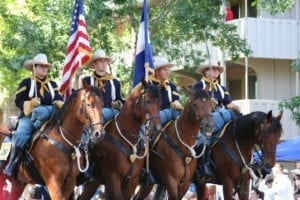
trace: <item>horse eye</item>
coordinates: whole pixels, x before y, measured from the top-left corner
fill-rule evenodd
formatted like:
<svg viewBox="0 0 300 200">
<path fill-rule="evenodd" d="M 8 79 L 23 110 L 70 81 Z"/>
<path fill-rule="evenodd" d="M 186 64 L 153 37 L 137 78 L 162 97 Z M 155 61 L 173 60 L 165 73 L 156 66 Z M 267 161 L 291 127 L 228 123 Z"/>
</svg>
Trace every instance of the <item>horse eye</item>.
<svg viewBox="0 0 300 200">
<path fill-rule="evenodd" d="M 85 105 L 89 108 L 92 108 L 92 104 L 87 104 Z"/>
</svg>

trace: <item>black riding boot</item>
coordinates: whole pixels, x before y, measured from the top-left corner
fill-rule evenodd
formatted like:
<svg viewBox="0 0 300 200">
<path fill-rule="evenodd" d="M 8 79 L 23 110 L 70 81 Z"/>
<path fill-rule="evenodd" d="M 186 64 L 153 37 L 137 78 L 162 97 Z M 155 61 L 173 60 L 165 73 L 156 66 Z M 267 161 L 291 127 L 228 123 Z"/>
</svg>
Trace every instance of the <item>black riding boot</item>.
<svg viewBox="0 0 300 200">
<path fill-rule="evenodd" d="M 14 147 L 11 153 L 9 162 L 6 167 L 3 171 L 3 173 L 7 175 L 8 176 L 14 176 L 16 173 L 16 169 L 23 155 L 23 149 L 17 146 L 15 147 Z"/>
</svg>

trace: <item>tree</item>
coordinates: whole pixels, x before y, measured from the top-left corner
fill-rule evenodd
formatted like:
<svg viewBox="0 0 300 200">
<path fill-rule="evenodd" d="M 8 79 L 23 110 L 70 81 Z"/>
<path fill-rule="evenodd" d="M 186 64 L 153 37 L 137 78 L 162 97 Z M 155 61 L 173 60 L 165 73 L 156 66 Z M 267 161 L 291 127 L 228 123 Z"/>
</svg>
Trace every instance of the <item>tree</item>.
<svg viewBox="0 0 300 200">
<path fill-rule="evenodd" d="M 285 99 L 279 103 L 279 108 L 282 109 L 284 108 L 290 110 L 292 115 L 291 118 L 295 121 L 298 126 L 300 126 L 300 96 L 295 96 L 289 99 Z M 292 68 L 293 66 L 294 71 L 300 72 L 300 58 L 299 58 L 292 63 Z"/>
<path fill-rule="evenodd" d="M 5 0 L 0 2 L 0 72 L 6 76 L 0 76 L 0 90 L 8 97 L 15 92 L 18 81 L 29 73 L 24 70 L 20 70 L 24 61 L 31 58 L 36 54 L 41 52 L 47 54 L 49 59 L 54 65 L 50 74 L 58 81 L 60 80 L 67 42 L 74 0 L 37 0 L 17 1 Z M 149 10 L 149 23 L 150 33 L 153 49 L 155 55 L 161 53 L 166 54 L 186 68 L 200 64 L 206 57 L 206 52 L 201 52 L 195 44 L 203 43 L 206 39 L 210 41 L 217 47 L 229 53 L 232 58 L 237 58 L 241 53 L 249 55 L 250 51 L 244 40 L 240 39 L 235 26 L 225 23 L 223 14 L 219 12 L 223 0 L 161 0 L 158 6 L 152 6 Z M 126 91 L 130 90 L 132 64 L 135 41 L 133 37 L 137 31 L 140 18 L 140 7 L 136 0 L 105 0 L 99 1 L 85 0 L 85 14 L 91 46 L 93 50 L 100 48 L 105 49 L 113 58 L 112 68 L 116 71 Z"/>
</svg>

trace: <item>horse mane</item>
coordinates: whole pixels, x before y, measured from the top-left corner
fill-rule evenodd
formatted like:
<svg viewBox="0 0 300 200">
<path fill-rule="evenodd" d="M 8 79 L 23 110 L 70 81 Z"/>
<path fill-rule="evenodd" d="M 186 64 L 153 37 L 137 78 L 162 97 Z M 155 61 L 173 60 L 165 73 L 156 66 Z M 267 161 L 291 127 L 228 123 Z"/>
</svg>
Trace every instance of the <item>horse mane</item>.
<svg viewBox="0 0 300 200">
<path fill-rule="evenodd" d="M 233 133 L 235 134 L 235 137 L 240 138 L 247 138 L 252 137 L 255 132 L 256 124 L 262 124 L 267 115 L 266 113 L 259 111 L 254 111 L 256 112 L 252 112 L 246 115 L 244 115 L 237 117 L 234 121 L 235 125 L 235 129 Z"/>
<path fill-rule="evenodd" d="M 161 99 L 161 94 L 159 89 L 158 86 L 150 82 L 145 86 L 143 84 L 139 84 L 135 87 L 132 90 L 130 95 L 126 101 L 131 101 L 137 99 L 143 91 L 143 89 L 145 90 L 149 90 L 149 94 L 151 99 Z"/>
<path fill-rule="evenodd" d="M 55 109 L 54 113 L 52 114 L 50 119 L 48 125 L 50 128 L 53 127 L 59 123 L 60 123 L 60 120 L 64 118 L 67 112 L 70 108 L 73 103 L 76 99 L 79 94 L 83 89 L 83 88 L 71 92 L 73 93 L 68 97 L 64 103 L 63 107 L 60 109 Z M 98 88 L 94 86 L 90 86 L 90 90 L 91 94 L 98 96 L 103 100 L 102 92 Z"/>
</svg>

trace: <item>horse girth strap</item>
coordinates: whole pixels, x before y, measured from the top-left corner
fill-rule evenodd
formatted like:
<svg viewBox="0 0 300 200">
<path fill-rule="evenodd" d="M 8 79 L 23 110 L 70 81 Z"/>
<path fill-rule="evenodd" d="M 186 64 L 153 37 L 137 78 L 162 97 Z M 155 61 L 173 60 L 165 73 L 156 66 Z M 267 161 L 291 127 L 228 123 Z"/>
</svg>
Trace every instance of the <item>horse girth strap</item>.
<svg viewBox="0 0 300 200">
<path fill-rule="evenodd" d="M 136 159 L 131 158 L 131 154 L 132 155 L 130 150 L 123 144 L 112 136 L 111 134 L 107 133 L 106 135 L 105 133 L 104 139 L 106 139 L 108 141 L 120 150 L 124 155 L 129 157 L 130 161 L 132 162 Z"/>
<path fill-rule="evenodd" d="M 235 163 L 235 164 L 241 168 L 244 166 L 244 165 L 241 159 L 239 159 L 239 158 L 236 154 L 235 152 L 230 149 L 221 141 L 218 142 L 220 143 L 218 143 L 222 149 L 226 152 Z"/>
<path fill-rule="evenodd" d="M 178 145 L 174 143 L 174 141 L 168 136 L 170 135 L 163 133 L 165 134 L 162 134 L 163 139 L 165 139 L 165 140 L 175 152 L 180 158 L 184 159 L 185 163 L 188 164 L 193 160 L 193 157 L 191 156 L 185 156 L 183 152 L 180 149 Z"/>
<path fill-rule="evenodd" d="M 41 133 L 41 138 L 46 139 L 49 143 L 53 145 L 62 152 L 68 157 L 72 155 L 71 154 L 75 151 L 74 150 L 73 148 L 69 148 L 65 147 L 62 143 L 60 143 L 54 139 L 44 133 Z"/>
</svg>

